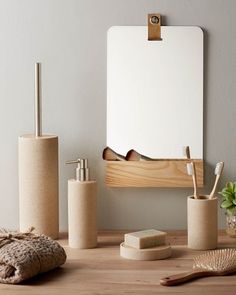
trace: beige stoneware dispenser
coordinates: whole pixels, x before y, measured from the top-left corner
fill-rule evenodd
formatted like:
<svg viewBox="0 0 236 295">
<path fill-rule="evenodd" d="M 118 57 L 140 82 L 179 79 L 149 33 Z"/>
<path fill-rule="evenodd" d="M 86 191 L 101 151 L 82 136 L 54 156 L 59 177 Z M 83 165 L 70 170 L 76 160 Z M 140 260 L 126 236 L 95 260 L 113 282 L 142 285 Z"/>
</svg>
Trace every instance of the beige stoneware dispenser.
<svg viewBox="0 0 236 295">
<path fill-rule="evenodd" d="M 90 180 L 88 164 L 88 159 L 77 159 L 79 160 L 68 161 L 65 163 L 70 164 L 77 164 L 76 173 L 76 178 L 68 180 L 68 208 L 69 246 L 73 248 L 86 249 L 97 247 L 97 186 L 96 181 Z"/>
<path fill-rule="evenodd" d="M 20 135 L 18 143 L 19 167 L 19 203 L 20 231 L 24 232 L 33 226 L 37 234 L 44 234 L 54 239 L 58 238 L 59 227 L 58 206 L 58 137 L 55 135 L 42 135 L 41 112 L 41 97 L 40 64 L 36 62 L 35 67 L 35 134 Z"/>
</svg>

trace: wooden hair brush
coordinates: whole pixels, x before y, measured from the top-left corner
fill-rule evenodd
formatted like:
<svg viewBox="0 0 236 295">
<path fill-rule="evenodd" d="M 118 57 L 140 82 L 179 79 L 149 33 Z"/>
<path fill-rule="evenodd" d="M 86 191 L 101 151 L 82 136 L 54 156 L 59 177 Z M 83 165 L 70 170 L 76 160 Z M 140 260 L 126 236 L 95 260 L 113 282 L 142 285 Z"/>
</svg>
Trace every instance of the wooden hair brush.
<svg viewBox="0 0 236 295">
<path fill-rule="evenodd" d="M 108 147 L 106 147 L 103 151 L 103 152 L 102 156 L 104 160 L 111 161 L 124 161 L 126 160 L 124 156 L 117 153 L 115 151 Z"/>
<path fill-rule="evenodd" d="M 143 155 L 137 152 L 136 150 L 132 149 L 128 151 L 125 158 L 128 161 L 152 161 L 157 159 L 153 159 L 149 157 Z"/>
<path fill-rule="evenodd" d="M 231 274 L 236 272 L 236 249 L 220 249 L 218 250 L 209 251 L 205 253 L 194 258 L 193 270 L 192 271 L 170 276 L 161 279 L 160 284 L 164 286 L 171 286 L 181 284 L 194 279 L 202 277 L 213 276 L 223 276 Z"/>
</svg>

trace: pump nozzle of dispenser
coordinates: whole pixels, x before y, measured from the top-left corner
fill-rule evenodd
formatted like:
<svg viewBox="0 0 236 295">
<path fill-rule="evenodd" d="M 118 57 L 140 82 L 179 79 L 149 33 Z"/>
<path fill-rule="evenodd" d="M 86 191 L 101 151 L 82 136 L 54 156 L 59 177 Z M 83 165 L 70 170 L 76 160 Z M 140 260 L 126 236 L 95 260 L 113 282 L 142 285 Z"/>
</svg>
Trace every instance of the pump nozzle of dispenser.
<svg viewBox="0 0 236 295">
<path fill-rule="evenodd" d="M 88 164 L 88 159 L 79 159 L 75 160 L 67 161 L 66 164 L 78 164 L 77 168 L 76 169 L 76 181 L 85 182 L 83 181 L 88 181 L 90 180 Z"/>
</svg>

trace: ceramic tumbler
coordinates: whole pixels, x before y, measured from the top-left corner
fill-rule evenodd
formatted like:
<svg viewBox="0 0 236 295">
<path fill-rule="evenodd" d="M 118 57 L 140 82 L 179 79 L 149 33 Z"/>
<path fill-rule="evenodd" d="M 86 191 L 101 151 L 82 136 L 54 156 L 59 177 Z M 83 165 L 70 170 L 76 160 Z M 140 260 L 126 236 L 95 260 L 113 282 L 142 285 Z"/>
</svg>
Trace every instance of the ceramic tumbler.
<svg viewBox="0 0 236 295">
<path fill-rule="evenodd" d="M 196 199 L 192 196 L 188 197 L 187 211 L 188 221 L 188 247 L 192 249 L 199 250 L 208 250 L 217 248 L 218 232 L 218 219 L 217 215 L 218 199 L 215 197 L 209 200 L 209 195 L 203 195 L 198 197 L 200 199 Z"/>
</svg>

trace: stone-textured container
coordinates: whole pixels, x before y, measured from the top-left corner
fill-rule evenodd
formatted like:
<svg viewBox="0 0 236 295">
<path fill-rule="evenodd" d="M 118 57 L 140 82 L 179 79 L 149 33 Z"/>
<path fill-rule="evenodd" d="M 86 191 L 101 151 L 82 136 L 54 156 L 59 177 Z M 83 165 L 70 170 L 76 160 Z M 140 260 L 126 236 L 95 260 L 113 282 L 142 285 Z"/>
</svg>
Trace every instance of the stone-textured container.
<svg viewBox="0 0 236 295">
<path fill-rule="evenodd" d="M 37 234 L 43 234 L 54 239 L 58 238 L 59 229 L 58 190 L 58 137 L 53 135 L 43 135 L 39 137 L 35 137 L 35 135 L 24 135 L 19 137 L 19 215 L 20 231 L 23 232 L 27 231 L 30 227 L 34 227 Z"/>
<path fill-rule="evenodd" d="M 218 233 L 218 216 L 217 218 L 218 199 L 215 197 L 210 200 L 208 195 L 203 195 L 198 197 L 200 198 L 195 200 L 193 196 L 188 196 L 188 204 L 187 208 L 188 212 L 188 247 L 192 249 L 199 250 L 205 250 L 214 249 L 217 247 Z"/>
</svg>

